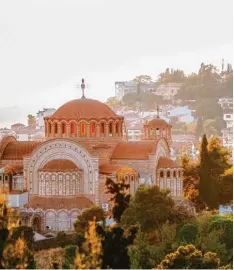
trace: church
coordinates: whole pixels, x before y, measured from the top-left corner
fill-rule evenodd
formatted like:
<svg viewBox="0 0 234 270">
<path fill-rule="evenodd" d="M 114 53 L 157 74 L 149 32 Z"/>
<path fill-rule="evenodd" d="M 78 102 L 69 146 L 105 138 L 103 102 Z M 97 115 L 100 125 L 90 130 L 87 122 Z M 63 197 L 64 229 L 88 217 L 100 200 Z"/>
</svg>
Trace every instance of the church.
<svg viewBox="0 0 234 270">
<path fill-rule="evenodd" d="M 131 186 L 129 191 L 132 195 L 140 184 L 157 185 L 162 189 L 170 189 L 173 199 L 182 201 L 183 169 L 170 159 L 171 127 L 167 122 L 158 117 L 143 124 L 144 134 L 141 141 L 129 142 L 126 136 L 124 117 L 117 115 L 105 104 L 97 100 L 86 98 L 83 93 L 82 98 L 69 101 L 56 110 L 53 115 L 44 118 L 45 124 L 45 138 L 44 142 L 18 141 L 12 136 L 4 137 L 0 143 L 0 184 L 1 188 L 8 191 L 10 196 L 17 195 L 17 200 L 23 201 L 23 206 L 19 207 L 22 224 L 32 226 L 35 231 L 42 232 L 47 230 L 54 231 L 73 231 L 73 222 L 82 210 L 93 205 L 103 206 L 109 203 L 105 188 L 105 183 L 107 176 L 116 181 L 123 179 Z"/>
</svg>

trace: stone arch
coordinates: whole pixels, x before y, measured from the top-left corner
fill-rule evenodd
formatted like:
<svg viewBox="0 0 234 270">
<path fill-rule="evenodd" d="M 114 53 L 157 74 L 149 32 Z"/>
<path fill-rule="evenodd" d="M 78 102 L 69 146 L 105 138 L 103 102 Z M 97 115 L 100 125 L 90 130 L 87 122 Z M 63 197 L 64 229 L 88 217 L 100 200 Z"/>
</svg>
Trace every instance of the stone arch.
<svg viewBox="0 0 234 270">
<path fill-rule="evenodd" d="M 36 214 L 34 215 L 33 215 L 31 220 L 31 224 L 33 231 L 35 231 L 39 233 L 43 230 L 42 225 L 42 217 L 40 215 Z"/>
<path fill-rule="evenodd" d="M 56 212 L 53 210 L 47 210 L 45 213 L 45 228 L 46 230 L 48 225 L 49 229 L 49 230 L 56 231 L 57 227 L 56 229 Z"/>
<path fill-rule="evenodd" d="M 66 231 L 70 230 L 70 220 L 68 211 L 64 209 L 63 209 L 57 212 L 57 227 L 58 231 Z"/>
<path fill-rule="evenodd" d="M 64 159 L 71 160 L 79 168 L 83 171 L 84 186 L 83 189 L 85 194 L 95 194 L 95 172 L 98 172 L 98 159 L 91 157 L 89 153 L 82 147 L 76 142 L 65 139 L 52 139 L 45 142 L 33 151 L 31 155 L 24 158 L 24 165 L 25 171 L 24 171 L 30 195 L 31 194 L 38 194 L 39 189 L 38 186 L 38 170 L 42 168 L 48 162 L 52 160 L 59 159 Z"/>
</svg>

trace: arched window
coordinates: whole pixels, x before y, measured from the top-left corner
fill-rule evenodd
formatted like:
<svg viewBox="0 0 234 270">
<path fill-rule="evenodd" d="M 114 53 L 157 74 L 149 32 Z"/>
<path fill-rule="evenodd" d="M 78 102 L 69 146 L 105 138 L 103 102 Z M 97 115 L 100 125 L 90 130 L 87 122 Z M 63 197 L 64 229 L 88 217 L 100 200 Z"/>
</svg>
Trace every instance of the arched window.
<svg viewBox="0 0 234 270">
<path fill-rule="evenodd" d="M 51 123 L 49 123 L 49 134 L 51 134 Z"/>
<path fill-rule="evenodd" d="M 85 135 L 86 133 L 86 127 L 85 123 L 81 123 L 80 125 L 80 129 L 81 135 Z"/>
<path fill-rule="evenodd" d="M 55 134 L 59 133 L 58 132 L 58 124 L 56 123 L 55 122 L 54 129 Z"/>
<path fill-rule="evenodd" d="M 71 135 L 77 134 L 76 133 L 76 123 L 72 122 L 70 126 L 70 131 Z"/>
<path fill-rule="evenodd" d="M 47 122 L 45 125 L 45 134 L 47 134 Z"/>
<path fill-rule="evenodd" d="M 65 134 L 66 132 L 66 125 L 63 121 L 62 126 L 62 134 Z"/>
<path fill-rule="evenodd" d="M 111 123 L 109 123 L 109 136 L 110 136 L 114 135 L 112 134 L 113 132 L 113 124 Z"/>
<path fill-rule="evenodd" d="M 170 171 L 167 171 L 167 177 L 170 177 Z"/>
<path fill-rule="evenodd" d="M 178 171 L 178 177 L 180 177 L 180 171 Z"/>
<path fill-rule="evenodd" d="M 105 127 L 104 123 L 101 123 L 100 131 L 101 135 L 104 135 L 105 131 Z"/>
<path fill-rule="evenodd" d="M 159 128 L 156 128 L 156 135 L 160 135 L 160 131 Z"/>
<path fill-rule="evenodd" d="M 160 177 L 164 177 L 164 172 L 162 170 L 160 173 Z"/>
<path fill-rule="evenodd" d="M 173 171 L 173 177 L 176 177 L 176 171 Z"/>
<path fill-rule="evenodd" d="M 118 137 L 119 134 L 119 123 L 116 123 L 115 128 L 115 132 Z"/>
<path fill-rule="evenodd" d="M 91 135 L 95 135 L 96 129 L 96 124 L 95 123 L 91 123 L 90 128 Z"/>
</svg>

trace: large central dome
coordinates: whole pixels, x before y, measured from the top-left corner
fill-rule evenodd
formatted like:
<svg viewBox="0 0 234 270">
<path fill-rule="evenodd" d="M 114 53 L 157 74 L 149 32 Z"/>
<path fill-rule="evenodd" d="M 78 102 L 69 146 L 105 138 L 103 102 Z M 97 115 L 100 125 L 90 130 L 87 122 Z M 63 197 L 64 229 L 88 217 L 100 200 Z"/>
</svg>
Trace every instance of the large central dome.
<svg viewBox="0 0 234 270">
<path fill-rule="evenodd" d="M 116 118 L 117 116 L 108 106 L 101 102 L 97 100 L 96 100 L 84 98 L 80 99 L 77 99 L 70 101 L 66 103 L 56 110 L 56 111 L 51 117 L 51 118 L 62 119 L 81 119 L 79 118 L 87 119 L 96 118 L 94 119 L 112 118 Z"/>
</svg>

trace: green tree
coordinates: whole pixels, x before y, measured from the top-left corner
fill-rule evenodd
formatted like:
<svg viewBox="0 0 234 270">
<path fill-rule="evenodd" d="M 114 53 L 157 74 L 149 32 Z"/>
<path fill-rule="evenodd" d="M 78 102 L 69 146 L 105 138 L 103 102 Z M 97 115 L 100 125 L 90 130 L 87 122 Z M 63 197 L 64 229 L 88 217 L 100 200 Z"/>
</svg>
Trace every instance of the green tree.
<svg viewBox="0 0 234 270">
<path fill-rule="evenodd" d="M 225 170 L 224 174 L 221 175 L 220 181 L 219 200 L 220 204 L 226 205 L 231 203 L 233 199 L 233 169 L 232 167 L 229 169 Z"/>
<path fill-rule="evenodd" d="M 202 139 L 202 142 L 200 154 L 200 163 L 199 174 L 200 178 L 199 189 L 199 195 L 201 199 L 205 204 L 208 207 L 212 208 L 212 209 L 217 207 L 218 205 L 218 200 L 217 202 L 218 194 L 218 186 L 216 180 L 211 174 L 211 161 L 209 153 L 207 148 L 208 144 L 207 139 L 205 134 Z"/>
<path fill-rule="evenodd" d="M 25 242 L 30 250 L 33 250 L 34 248 L 35 243 L 34 238 L 34 233 L 32 228 L 28 226 L 21 226 L 13 228 L 11 239 L 14 241 L 15 241 L 20 238 L 22 238 L 26 241 Z"/>
<path fill-rule="evenodd" d="M 70 246 L 65 247 L 64 252 L 64 259 L 63 268 L 66 269 L 74 269 L 74 263 L 77 251 L 77 246 L 73 245 L 68 245 Z"/>
<path fill-rule="evenodd" d="M 103 254 L 102 261 L 103 261 L 102 265 L 102 269 L 129 269 L 130 263 L 128 253 L 128 246 L 132 244 L 135 236 L 136 230 L 130 230 L 130 234 L 126 235 L 125 234 L 124 229 L 118 225 L 106 231 L 104 235 L 104 239 L 102 244 Z"/>
<path fill-rule="evenodd" d="M 106 182 L 107 194 L 108 192 L 111 196 L 110 201 L 112 204 L 111 215 L 114 220 L 119 223 L 122 215 L 127 208 L 128 207 L 131 196 L 128 191 L 130 187 L 130 185 L 123 182 L 119 182 L 115 183 L 114 181 L 109 178 L 107 178 Z"/>
<path fill-rule="evenodd" d="M 180 227 L 177 233 L 177 238 L 180 243 L 184 243 L 189 244 L 195 243 L 195 241 L 198 235 L 198 225 L 194 223 L 187 223 Z"/>
<path fill-rule="evenodd" d="M 200 137 L 203 133 L 203 126 L 204 122 L 202 117 L 199 117 L 199 118 L 196 125 L 196 137 L 199 138 L 200 138 Z"/>
<path fill-rule="evenodd" d="M 142 232 L 150 231 L 156 229 L 160 230 L 160 226 L 168 220 L 171 212 L 174 205 L 174 201 L 169 194 L 171 193 L 167 190 L 160 190 L 158 186 L 154 186 L 150 187 L 141 185 L 138 189 L 135 194 L 135 195 L 131 200 L 129 206 L 124 213 L 121 219 L 121 223 L 126 226 L 132 225 L 139 224 Z"/>
<path fill-rule="evenodd" d="M 74 224 L 75 229 L 77 233 L 84 233 L 87 229 L 89 226 L 89 222 L 95 219 L 97 222 L 100 221 L 104 221 L 105 218 L 103 209 L 97 206 L 92 206 L 92 207 L 85 209 L 82 213 L 82 214 L 77 217 L 77 219 Z"/>
<path fill-rule="evenodd" d="M 165 259 L 156 267 L 159 269 L 218 269 L 218 268 L 220 264 L 220 259 L 218 258 L 216 253 L 214 253 L 208 252 L 204 254 L 203 255 L 201 251 L 196 249 L 195 246 L 191 245 L 186 245 L 188 246 L 181 246 L 173 253 L 166 255 Z"/>
</svg>

